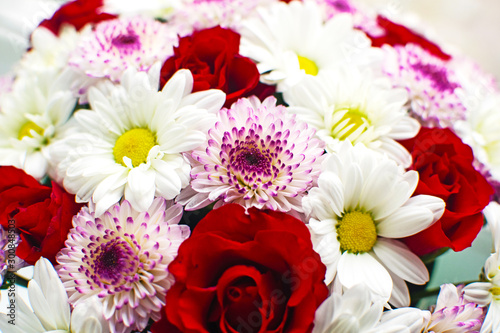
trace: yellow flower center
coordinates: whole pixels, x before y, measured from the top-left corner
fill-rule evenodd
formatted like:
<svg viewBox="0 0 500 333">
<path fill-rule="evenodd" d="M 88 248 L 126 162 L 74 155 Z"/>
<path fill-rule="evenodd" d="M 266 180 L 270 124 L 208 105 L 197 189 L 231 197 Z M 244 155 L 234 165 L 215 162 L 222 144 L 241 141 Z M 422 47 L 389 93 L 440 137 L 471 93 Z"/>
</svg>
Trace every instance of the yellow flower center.
<svg viewBox="0 0 500 333">
<path fill-rule="evenodd" d="M 495 286 L 489 289 L 490 293 L 494 296 L 500 296 L 500 288 L 499 286 Z"/>
<path fill-rule="evenodd" d="M 113 149 L 114 158 L 116 162 L 126 166 L 123 160 L 125 156 L 131 159 L 133 167 L 135 167 L 147 161 L 148 154 L 152 147 L 156 146 L 156 136 L 148 129 L 138 128 L 127 131 L 118 138 Z"/>
<path fill-rule="evenodd" d="M 39 126 L 33 122 L 29 121 L 23 125 L 19 131 L 18 138 L 20 141 L 24 136 L 33 137 L 33 135 L 31 133 L 31 129 L 40 135 L 43 135 L 44 129 Z"/>
<path fill-rule="evenodd" d="M 339 140 L 345 140 L 355 131 L 364 124 L 368 122 L 366 115 L 358 109 L 354 108 L 349 108 L 347 112 L 338 123 L 339 124 L 347 120 L 349 121 L 343 127 L 338 129 L 339 136 L 337 136 Z M 353 125 L 349 130 L 345 131 L 342 130 L 352 125 Z M 366 127 L 363 131 L 366 131 Z"/>
<path fill-rule="evenodd" d="M 299 63 L 300 69 L 302 69 L 304 70 L 306 74 L 313 75 L 313 76 L 317 75 L 319 70 L 315 62 L 305 57 L 303 57 L 299 55 L 297 55 Z"/>
<path fill-rule="evenodd" d="M 342 252 L 346 251 L 355 254 L 367 252 L 371 250 L 376 242 L 377 238 L 377 233 L 374 221 L 370 214 L 359 211 L 353 211 L 344 214 L 336 226 L 337 232 L 337 238 L 340 243 L 340 248 Z"/>
</svg>

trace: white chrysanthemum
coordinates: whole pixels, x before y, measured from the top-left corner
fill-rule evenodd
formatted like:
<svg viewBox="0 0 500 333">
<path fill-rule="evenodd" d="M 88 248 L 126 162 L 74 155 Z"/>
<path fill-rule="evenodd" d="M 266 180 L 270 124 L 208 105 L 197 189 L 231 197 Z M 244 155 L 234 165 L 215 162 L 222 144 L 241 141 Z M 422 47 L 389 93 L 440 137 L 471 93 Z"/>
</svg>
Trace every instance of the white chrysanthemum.
<svg viewBox="0 0 500 333">
<path fill-rule="evenodd" d="M 69 58 L 69 65 L 78 71 L 76 73 L 83 73 L 84 77 L 75 80 L 75 84 L 71 87 L 81 95 L 85 95 L 88 87 L 95 84 L 97 79 L 108 78 L 117 83 L 126 69 L 132 67 L 139 71 L 147 71 L 157 62 L 163 63 L 173 52 L 173 48 L 177 42 L 176 31 L 168 25 L 147 17 L 136 17 L 126 17 L 100 22 L 94 27 L 89 26 L 82 32 L 82 36 L 75 50 Z"/>
<path fill-rule="evenodd" d="M 102 8 L 103 12 L 121 15 L 132 16 L 140 14 L 149 16 L 153 18 L 159 18 L 168 19 L 177 8 L 181 7 L 182 0 L 143 0 L 139 1 L 135 0 L 104 0 Z"/>
<path fill-rule="evenodd" d="M 395 87 L 405 88 L 409 94 L 410 113 L 427 127 L 450 127 L 458 120 L 463 120 L 467 112 L 460 98 L 461 87 L 451 66 L 445 61 L 431 54 L 416 44 L 408 44 L 404 46 L 384 46 L 385 56 L 384 71 Z"/>
<path fill-rule="evenodd" d="M 75 49 L 80 37 L 74 27 L 70 25 L 64 25 L 60 32 L 59 36 L 54 35 L 51 31 L 43 27 L 36 28 L 31 35 L 31 49 L 24 54 L 19 64 L 18 69 L 22 71 L 35 72 L 44 71 L 52 69 L 57 70 L 63 70 L 67 65 L 70 54 Z"/>
<path fill-rule="evenodd" d="M 243 19 L 256 15 L 256 8 L 270 5 L 270 4 L 279 0 L 185 0 L 181 0 L 182 5 L 177 8 L 168 23 L 177 28 L 178 32 L 182 37 L 190 34 L 194 31 L 214 27 L 219 25 L 225 28 L 230 28 L 237 31 L 241 28 L 241 23 Z"/>
<path fill-rule="evenodd" d="M 308 128 L 307 124 L 297 121 L 293 115 L 287 114 L 287 109 L 283 106 L 276 106 L 276 99 L 271 96 L 261 103 L 255 96 L 248 99 L 240 99 L 229 108 L 219 111 L 217 123 L 209 130 L 207 141 L 192 152 L 193 163 L 191 188 L 176 199 L 183 204 L 187 204 L 187 209 L 197 209 L 217 200 L 215 208 L 225 203 L 237 203 L 248 208 L 254 206 L 260 209 L 271 209 L 286 212 L 292 210 L 302 212 L 301 201 L 307 190 L 312 187 L 319 174 L 321 157 L 324 151 L 322 142 L 314 137 L 314 129 Z"/>
<path fill-rule="evenodd" d="M 483 211 L 485 217 L 492 233 L 495 252 L 487 259 L 484 268 L 484 277 L 487 282 L 475 282 L 464 287 L 464 298 L 468 301 L 473 302 L 481 306 L 488 307 L 487 313 L 480 331 L 480 333 L 500 332 L 500 205 L 496 202 L 491 202 Z"/>
<path fill-rule="evenodd" d="M 485 165 L 495 180 L 500 181 L 500 133 L 498 125 L 500 122 L 500 93 L 488 94 L 482 98 L 474 108 L 469 111 L 466 121 L 455 122 L 454 128 L 463 141 L 470 146 L 473 150 L 475 158 L 480 162 Z"/>
<path fill-rule="evenodd" d="M 0 108 L 2 112 L 0 116 L 0 165 L 12 165 L 25 171 L 29 174 L 38 179 L 42 178 L 48 171 L 48 160 L 45 154 L 55 137 L 59 134 L 71 115 L 76 104 L 76 99 L 68 89 L 68 82 L 55 71 L 47 71 L 25 75 L 16 78 L 11 92 L 4 94 L 0 100 Z"/>
<path fill-rule="evenodd" d="M 439 333 L 443 332 L 466 333 L 478 332 L 482 324 L 484 317 L 484 313 L 483 308 L 472 302 L 465 301 L 463 295 L 463 285 L 458 287 L 452 284 L 443 284 L 441 286 L 436 305 L 432 311 L 432 315 L 422 333 Z"/>
<path fill-rule="evenodd" d="M 68 297 L 62 282 L 51 263 L 46 258 L 40 258 L 35 265 L 33 278 L 28 285 L 28 293 L 30 304 L 29 306 L 21 299 L 17 299 L 15 304 L 16 310 L 13 317 L 8 313 L 3 313 L 0 317 L 0 328 L 3 332 L 16 333 L 42 333 L 46 332 L 69 333 L 105 333 L 109 332 L 108 325 L 104 319 L 102 304 L 97 297 L 88 298 L 85 302 L 82 302 L 71 311 L 68 301 Z M 8 321 L 13 320 L 14 325 Z"/>
<path fill-rule="evenodd" d="M 69 296 L 69 303 L 77 306 L 91 297 L 98 296 L 103 305 L 103 312 L 112 332 L 130 332 L 135 329 L 141 331 L 147 326 L 149 318 L 159 320 L 161 316 L 160 311 L 165 302 L 165 294 L 175 280 L 168 272 L 167 267 L 177 254 L 178 247 L 190 234 L 188 225 L 177 225 L 182 216 L 182 206 L 167 204 L 163 198 L 157 198 L 146 212 L 140 213 L 132 209 L 127 201 L 117 204 L 98 217 L 84 208 L 73 219 L 74 228 L 70 230 L 65 246 L 57 256 L 57 260 L 61 265 L 59 273 Z"/>
<path fill-rule="evenodd" d="M 312 234 L 314 249 L 320 254 L 322 261 L 327 267 L 325 282 L 329 285 L 334 279 L 344 287 L 349 288 L 357 284 L 366 284 L 373 293 L 387 300 L 392 297 L 390 301 L 395 307 L 409 304 L 408 290 L 403 280 L 416 284 L 423 284 L 428 281 L 429 275 L 424 263 L 402 243 L 396 239 L 412 235 L 428 227 L 442 216 L 445 204 L 442 200 L 433 196 L 421 195 L 411 197 L 418 182 L 418 173 L 411 171 L 405 172 L 403 168 L 388 158 L 373 152 L 360 144 L 353 147 L 346 141 L 336 153 L 329 156 L 323 164 L 323 171 L 318 180 L 318 187 L 312 188 L 303 200 L 303 207 L 310 219 L 308 224 Z"/>
<path fill-rule="evenodd" d="M 77 200 L 81 202 L 93 201 L 96 205 L 96 214 L 99 215 L 124 196 L 136 210 L 145 210 L 150 206 L 155 196 L 173 199 L 181 190 L 189 184 L 191 167 L 182 154 L 195 148 L 205 141 L 206 131 L 215 121 L 215 114 L 222 106 L 225 100 L 225 94 L 218 90 L 209 90 L 191 94 L 193 83 L 192 74 L 187 70 L 180 70 L 170 79 L 161 91 L 157 91 L 159 79 L 159 68 L 155 67 L 149 74 L 131 69 L 127 71 L 122 79 L 122 84 L 115 86 L 108 82 L 101 86 L 101 90 L 93 87 L 89 93 L 90 104 L 93 110 L 80 110 L 75 113 L 77 126 L 50 149 L 52 161 L 58 163 L 58 173 L 52 176 L 57 179 L 63 178 L 64 186 L 68 191 L 77 195 Z"/>
<path fill-rule="evenodd" d="M 384 306 L 385 302 L 381 300 L 373 302 L 369 291 L 363 284 L 353 286 L 342 294 L 334 293 L 325 300 L 317 310 L 315 316 L 313 333 L 334 333 L 339 332 L 354 333 L 386 333 L 391 332 L 396 333 L 420 333 L 428 313 L 416 308 L 402 308 L 394 310 L 384 311 Z"/>
<path fill-rule="evenodd" d="M 326 70 L 316 77 L 307 77 L 300 83 L 284 93 L 284 99 L 290 106 L 289 110 L 297 114 L 300 119 L 317 129 L 317 136 L 325 142 L 328 152 L 335 152 L 342 141 L 347 140 L 354 144 L 363 143 L 369 148 L 385 154 L 406 167 L 411 164 L 411 157 L 408 151 L 401 145 L 394 140 L 413 138 L 418 132 L 420 127 L 419 123 L 408 115 L 404 107 L 408 96 L 404 90 L 392 88 L 390 81 L 385 78 L 376 77 L 368 70 L 361 71 L 353 66 L 347 66 L 336 71 Z"/>
<path fill-rule="evenodd" d="M 370 47 L 371 43 L 364 33 L 353 28 L 352 18 L 349 14 L 338 15 L 325 22 L 323 13 L 320 6 L 312 1 L 293 1 L 288 4 L 282 2 L 278 2 L 266 8 L 259 8 L 259 18 L 251 18 L 243 22 L 243 27 L 240 32 L 242 37 L 239 53 L 256 61 L 263 82 L 271 84 L 277 84 L 278 91 L 284 91 L 297 83 L 307 75 L 314 76 L 326 69 L 339 67 L 348 63 L 365 64 L 379 60 L 380 50 Z"/>
</svg>

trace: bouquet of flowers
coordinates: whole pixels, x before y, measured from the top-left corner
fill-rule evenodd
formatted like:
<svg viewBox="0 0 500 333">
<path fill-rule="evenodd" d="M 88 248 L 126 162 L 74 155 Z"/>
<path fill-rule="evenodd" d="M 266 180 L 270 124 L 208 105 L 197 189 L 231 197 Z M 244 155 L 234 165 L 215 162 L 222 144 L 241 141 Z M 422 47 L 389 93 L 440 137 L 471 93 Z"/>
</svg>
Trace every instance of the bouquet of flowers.
<svg viewBox="0 0 500 333">
<path fill-rule="evenodd" d="M 10 75 L 2 78 L 0 90 L 0 250 L 4 288 L 15 293 L 14 271 L 34 264 L 34 276 L 28 283 L 29 304 L 10 297 L 7 310 L 0 316 L 0 328 L 4 333 L 65 332 L 301 333 L 362 332 L 500 332 L 500 94 L 494 79 L 465 57 L 437 45 L 419 30 L 345 0 L 74 0 L 62 6 L 31 33 L 31 46 Z M 487 220 L 495 246 L 476 282 L 465 285 L 442 284 L 436 304 L 430 309 L 416 308 L 418 286 L 426 286 L 432 261 L 447 250 L 460 251 L 470 246 Z"/>
</svg>

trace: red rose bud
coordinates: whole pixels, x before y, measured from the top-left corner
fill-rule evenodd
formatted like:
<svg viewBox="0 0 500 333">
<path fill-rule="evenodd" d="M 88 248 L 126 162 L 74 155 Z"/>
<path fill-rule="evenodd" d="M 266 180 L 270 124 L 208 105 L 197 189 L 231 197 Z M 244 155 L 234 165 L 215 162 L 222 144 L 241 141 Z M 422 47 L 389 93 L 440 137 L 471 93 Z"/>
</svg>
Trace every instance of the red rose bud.
<svg viewBox="0 0 500 333">
<path fill-rule="evenodd" d="M 441 219 L 427 229 L 417 234 L 404 239 L 409 248 L 417 254 L 422 255 L 428 254 L 444 247 L 448 247 L 456 251 L 460 251 L 470 246 L 483 226 L 483 219 L 482 210 L 490 201 L 490 197 L 494 191 L 483 175 L 474 169 L 473 164 L 474 158 L 471 148 L 465 144 L 450 129 L 428 128 L 423 127 L 415 138 L 399 142 L 411 152 L 414 161 L 410 168 L 419 172 L 419 182 L 414 195 L 423 194 L 432 195 L 443 199 L 446 204 L 445 211 Z"/>
<path fill-rule="evenodd" d="M 219 27 L 216 27 L 195 32 L 191 35 L 180 39 L 178 47 L 174 48 L 174 55 L 166 60 L 161 70 L 160 88 L 162 88 L 178 69 L 188 69 L 192 72 L 194 80 L 193 92 L 211 89 L 219 89 L 227 93 L 225 107 L 230 107 L 233 102 L 242 97 L 248 97 L 257 86 L 259 82 L 260 75 L 255 64 L 249 58 L 239 55 L 240 35 L 232 30 Z"/>
<path fill-rule="evenodd" d="M 191 237 L 181 244 L 177 257 L 169 266 L 169 270 L 174 276 L 176 282 L 167 293 L 166 306 L 166 319 L 183 333 L 198 332 L 220 332 L 224 333 L 237 332 L 311 332 L 316 309 L 328 295 L 328 290 L 323 281 L 326 269 L 318 254 L 313 250 L 309 231 L 304 223 L 287 214 L 273 211 L 261 211 L 251 207 L 246 214 L 242 206 L 235 204 L 228 204 L 210 212 L 195 228 Z M 171 332 L 164 317 L 151 328 L 154 333 Z"/>
<path fill-rule="evenodd" d="M 80 209 L 83 205 L 75 203 L 75 196 L 69 194 L 55 183 L 52 183 L 52 188 L 40 184 L 33 178 L 22 170 L 9 166 L 2 166 L 0 170 L 0 223 L 6 230 L 9 226 L 9 220 L 13 220 L 14 224 L 20 235 L 20 242 L 16 251 L 17 256 L 33 266 L 42 255 L 56 265 L 55 256 L 64 245 L 68 233 L 72 226 L 72 218 Z"/>
<path fill-rule="evenodd" d="M 40 26 L 47 28 L 56 35 L 59 35 L 60 28 L 65 24 L 74 26 L 76 30 L 79 30 L 89 23 L 97 23 L 106 20 L 112 19 L 118 16 L 101 12 L 101 8 L 103 5 L 103 0 L 76 0 L 67 3 L 62 6 L 56 11 L 52 17 L 41 22 Z"/>
</svg>

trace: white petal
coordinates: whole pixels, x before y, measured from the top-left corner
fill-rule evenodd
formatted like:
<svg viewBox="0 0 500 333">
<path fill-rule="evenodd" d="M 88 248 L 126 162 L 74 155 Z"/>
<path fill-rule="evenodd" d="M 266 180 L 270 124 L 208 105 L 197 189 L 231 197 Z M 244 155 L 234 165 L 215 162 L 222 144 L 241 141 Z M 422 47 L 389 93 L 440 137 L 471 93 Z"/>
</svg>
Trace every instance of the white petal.
<svg viewBox="0 0 500 333">
<path fill-rule="evenodd" d="M 492 288 L 492 284 L 488 282 L 477 282 L 466 285 L 463 290 L 465 299 L 470 302 L 473 302 L 481 306 L 485 306 L 489 304 L 492 300 L 492 296 L 489 290 Z"/>
<path fill-rule="evenodd" d="M 391 298 L 389 299 L 389 303 L 395 307 L 405 307 L 410 305 L 410 295 L 408 287 L 405 281 L 401 278 L 393 273 L 394 272 L 389 271 L 393 282 L 393 289 L 391 294 Z"/>
<path fill-rule="evenodd" d="M 91 332 L 102 333 L 109 332 L 109 327 L 107 323 L 104 318 L 102 311 L 102 302 L 95 296 L 82 302 L 78 302 L 73 311 L 71 317 L 71 333 L 84 333 Z"/>
<path fill-rule="evenodd" d="M 42 291 L 48 303 L 55 319 L 58 324 L 59 328 L 68 326 L 70 319 L 70 308 L 68 304 L 68 296 L 61 280 L 51 263 L 46 259 L 42 257 L 35 264 L 33 280 L 35 280 Z"/>
<path fill-rule="evenodd" d="M 377 222 L 377 232 L 379 236 L 390 238 L 400 238 L 412 235 L 430 226 L 434 222 L 433 213 L 428 209 L 424 207 L 409 207 L 403 206 L 398 209 L 392 214 Z"/>
<path fill-rule="evenodd" d="M 145 170 L 141 166 L 134 168 L 129 172 L 127 185 L 125 186 L 124 197 L 136 211 L 146 211 L 151 205 L 154 199 L 155 191 L 155 178 L 156 172 L 151 169 Z"/>
<path fill-rule="evenodd" d="M 359 324 L 357 319 L 354 315 L 345 313 L 343 314 L 342 314 L 337 318 L 335 320 L 328 328 L 325 332 L 346 333 L 354 333 L 359 332 Z"/>
<path fill-rule="evenodd" d="M 446 203 L 441 199 L 437 197 L 429 195 L 417 195 L 410 198 L 403 206 L 413 206 L 424 207 L 428 209 L 432 212 L 433 216 L 433 220 L 436 221 L 441 218 L 444 212 Z"/>
<path fill-rule="evenodd" d="M 206 110 L 210 113 L 215 113 L 219 111 L 224 104 L 226 96 L 225 93 L 220 90 L 214 89 L 209 90 L 201 91 L 193 93 L 183 98 L 181 102 L 180 107 L 188 105 L 195 105 L 197 108 Z"/>
<path fill-rule="evenodd" d="M 350 288 L 357 284 L 364 284 L 376 294 L 388 300 L 391 294 L 392 288 L 393 286 L 391 277 L 385 268 L 374 258 L 369 253 L 359 254 L 353 254 L 344 252 L 339 261 L 337 269 L 337 273 L 339 280 L 345 288 Z"/>
<path fill-rule="evenodd" d="M 406 245 L 397 240 L 379 238 L 373 249 L 374 252 L 387 268 L 403 279 L 412 283 L 420 285 L 423 284 L 429 280 L 429 274 L 424 264 L 419 257 L 409 250 Z"/>
<path fill-rule="evenodd" d="M 483 211 L 485 217 L 488 225 L 491 231 L 494 241 L 495 251 L 498 252 L 500 251 L 500 204 L 494 201 L 492 201 Z"/>
<path fill-rule="evenodd" d="M 156 184 L 156 190 L 157 194 L 163 197 L 168 200 L 172 199 L 179 194 L 182 188 L 182 184 L 175 167 L 177 166 L 162 160 L 155 159 L 157 160 L 152 161 L 152 165 L 156 171 L 156 176 L 155 180 Z"/>
<path fill-rule="evenodd" d="M 481 328 L 480 333 L 495 333 L 500 331 L 500 303 L 496 302 L 494 302 L 489 306 L 488 311 Z"/>
<path fill-rule="evenodd" d="M 393 139 L 398 140 L 402 140 L 412 138 L 417 135 L 420 129 L 420 123 L 416 119 L 409 117 L 403 117 L 396 126 L 394 126 L 388 136 Z"/>
<path fill-rule="evenodd" d="M 28 291 L 30 299 L 30 303 L 36 315 L 39 319 L 44 327 L 51 330 L 58 328 L 58 324 L 56 318 L 54 318 L 53 313 L 51 309 L 51 305 L 49 304 L 37 282 L 33 280 L 31 280 L 28 285 Z"/>
<path fill-rule="evenodd" d="M 401 332 L 420 333 L 424 327 L 427 322 L 427 318 L 430 317 L 430 313 L 416 308 L 399 308 L 401 309 L 390 310 L 385 312 L 382 316 L 380 324 L 377 327 L 377 332 L 384 333 L 395 332 Z M 399 330 L 394 329 L 399 326 Z"/>
<path fill-rule="evenodd" d="M 193 79 L 192 75 L 190 71 L 185 69 L 181 69 L 176 72 L 169 80 L 165 85 L 162 90 L 162 95 L 173 100 L 175 108 L 180 104 L 181 99 L 191 93 L 193 86 Z"/>
<path fill-rule="evenodd" d="M 2 332 L 17 333 L 38 333 L 46 331 L 37 317 L 32 311 L 30 307 L 25 302 L 22 298 L 18 298 L 15 305 L 16 307 L 16 312 L 13 318 L 9 317 L 10 312 L 6 314 L 1 313 L 0 318 L 0 328 Z M 14 319 L 15 326 L 7 321 Z"/>
<path fill-rule="evenodd" d="M 395 141 L 391 139 L 387 138 L 383 138 L 380 140 L 381 144 L 380 147 L 377 149 L 387 154 L 388 157 L 395 161 L 400 165 L 406 168 L 410 166 L 412 162 L 412 158 L 410 153 L 402 145 Z"/>
</svg>

